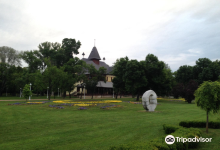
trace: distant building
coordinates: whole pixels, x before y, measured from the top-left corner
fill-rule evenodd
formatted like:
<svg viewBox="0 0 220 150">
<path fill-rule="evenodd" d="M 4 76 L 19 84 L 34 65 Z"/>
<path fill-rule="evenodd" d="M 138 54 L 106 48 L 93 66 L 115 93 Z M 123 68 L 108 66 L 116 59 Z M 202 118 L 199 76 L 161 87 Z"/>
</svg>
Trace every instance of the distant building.
<svg viewBox="0 0 220 150">
<path fill-rule="evenodd" d="M 99 95 L 103 94 L 104 95 L 109 95 L 113 94 L 113 83 L 112 81 L 114 77 L 112 74 L 113 67 L 111 67 L 104 62 L 105 61 L 99 61 L 101 60 L 100 56 L 96 47 L 94 46 L 88 58 L 83 58 L 81 59 L 87 63 L 85 64 L 92 64 L 97 70 L 101 67 L 107 68 L 106 69 L 106 73 L 105 75 L 106 79 L 106 83 L 102 81 L 100 81 L 98 82 L 96 90 L 94 94 L 97 95 L 97 94 Z M 77 93 L 80 93 L 82 90 L 82 88 L 80 84 L 78 85 L 77 86 Z M 86 72 L 87 76 L 89 76 L 89 74 L 90 73 Z M 85 93 L 90 94 L 90 92 L 88 91 Z M 85 55 L 83 52 L 83 56 Z M 105 60 L 105 58 L 102 59 Z"/>
</svg>

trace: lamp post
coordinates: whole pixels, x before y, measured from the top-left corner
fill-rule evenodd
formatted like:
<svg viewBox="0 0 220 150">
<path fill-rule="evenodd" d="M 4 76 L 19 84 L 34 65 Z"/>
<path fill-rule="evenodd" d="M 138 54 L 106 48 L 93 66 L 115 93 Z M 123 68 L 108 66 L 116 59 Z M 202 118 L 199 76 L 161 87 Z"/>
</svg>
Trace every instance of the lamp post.
<svg viewBox="0 0 220 150">
<path fill-rule="evenodd" d="M 48 88 L 50 87 L 47 87 L 47 100 L 48 98 Z"/>
<path fill-rule="evenodd" d="M 21 97 L 21 87 L 20 89 L 20 99 Z"/>
<path fill-rule="evenodd" d="M 85 98 L 85 84 L 84 86 L 84 100 Z"/>
<path fill-rule="evenodd" d="M 58 98 L 59 96 L 59 87 L 58 89 Z"/>
<path fill-rule="evenodd" d="M 32 84 L 30 82 L 30 92 L 31 90 L 31 86 Z M 31 96 L 30 94 L 29 99 L 30 100 L 32 99 L 30 98 Z"/>
</svg>

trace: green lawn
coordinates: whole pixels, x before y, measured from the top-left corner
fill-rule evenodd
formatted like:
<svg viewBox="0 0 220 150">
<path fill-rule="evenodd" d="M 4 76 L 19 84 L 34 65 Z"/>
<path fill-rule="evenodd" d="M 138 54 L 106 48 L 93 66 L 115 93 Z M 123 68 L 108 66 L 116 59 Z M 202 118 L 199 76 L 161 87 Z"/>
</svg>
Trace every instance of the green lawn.
<svg viewBox="0 0 220 150">
<path fill-rule="evenodd" d="M 58 109 L 48 107 L 52 102 L 43 104 L 29 105 L 7 105 L 16 102 L 8 101 L 0 101 L 0 150 L 17 149 L 29 150 L 60 149 L 64 150 L 67 149 L 74 149 L 78 150 L 85 149 L 101 149 L 108 149 L 110 146 L 117 145 L 133 141 L 146 141 L 160 136 L 165 135 L 161 125 L 165 124 L 178 125 L 179 122 L 183 120 L 206 120 L 206 113 L 195 105 L 182 102 L 164 100 L 158 100 L 159 104 L 154 112 L 145 112 L 141 104 L 133 104 L 125 102 L 115 103 L 117 105 L 123 106 L 122 107 L 106 109 L 100 109 L 100 106 L 91 106 L 86 110 L 78 110 L 78 106 L 64 106 L 64 109 Z M 220 150 L 220 129 L 209 129 L 209 134 L 205 134 L 205 127 L 203 130 L 203 137 L 213 138 L 212 143 L 200 143 L 199 148 L 203 150 L 209 149 L 216 150 Z M 209 114 L 210 121 L 220 121 L 220 114 Z M 132 101 L 132 98 L 123 98 L 122 101 Z M 20 99 L 18 98 L 7 98 L 10 99 Z"/>
</svg>

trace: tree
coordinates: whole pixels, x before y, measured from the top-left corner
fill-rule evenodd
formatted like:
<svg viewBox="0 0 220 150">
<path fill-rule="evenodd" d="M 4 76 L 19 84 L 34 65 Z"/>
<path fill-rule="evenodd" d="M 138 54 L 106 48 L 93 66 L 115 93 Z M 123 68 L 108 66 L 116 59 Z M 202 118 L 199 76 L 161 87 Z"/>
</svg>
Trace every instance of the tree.
<svg viewBox="0 0 220 150">
<path fill-rule="evenodd" d="M 64 66 L 64 71 L 67 72 L 67 81 L 65 87 L 67 92 L 68 90 L 69 94 L 69 98 L 71 98 L 71 94 L 69 93 L 75 88 L 74 84 L 78 82 L 83 80 L 85 75 L 84 73 L 86 68 L 86 63 L 83 61 L 78 59 L 80 58 L 76 57 L 74 58 L 70 58 L 70 59 Z"/>
<path fill-rule="evenodd" d="M 206 133 L 208 133 L 208 115 L 210 112 L 217 113 L 219 111 L 220 107 L 220 83 L 216 81 L 214 82 L 208 81 L 204 81 L 195 92 L 195 101 L 198 107 L 200 107 L 204 110 L 206 111 L 206 119 L 207 117 L 206 126 Z"/>
<path fill-rule="evenodd" d="M 69 38 L 71 39 L 65 38 L 62 40 L 62 48 L 64 51 L 65 58 L 64 63 L 67 63 L 71 57 L 72 58 L 73 58 L 73 54 L 77 54 L 75 55 L 79 54 L 78 49 L 80 48 L 81 44 L 80 40 L 79 42 L 78 40 L 77 43 L 75 39 L 73 39 Z"/>
<path fill-rule="evenodd" d="M 6 87 L 7 83 L 9 80 L 9 68 L 10 66 L 8 64 L 4 63 L 0 63 L 0 95 L 2 95 L 3 91 Z"/>
<path fill-rule="evenodd" d="M 47 89 L 47 85 L 45 83 L 43 79 L 43 76 L 41 72 L 40 71 L 41 70 L 36 71 L 34 74 L 34 78 L 33 87 L 35 90 L 36 93 L 37 91 L 37 97 L 39 92 L 42 93 L 43 96 L 43 92 Z"/>
<path fill-rule="evenodd" d="M 102 67 L 99 68 L 99 70 L 95 70 L 97 69 L 92 65 L 87 65 L 87 70 L 89 74 L 89 77 L 84 79 L 83 81 L 86 85 L 87 92 L 90 91 L 92 95 L 92 99 L 93 99 L 93 95 L 95 91 L 97 85 L 99 81 L 103 81 L 106 82 L 105 73 L 106 75 L 106 68 Z"/>
<path fill-rule="evenodd" d="M 173 88 L 172 93 L 173 91 L 174 97 L 175 98 L 179 98 L 179 96 L 184 97 L 185 97 L 185 89 L 183 84 L 181 83 L 177 83 Z"/>
<path fill-rule="evenodd" d="M 42 75 L 43 75 L 43 80 L 46 85 L 46 87 L 49 87 L 48 92 L 49 92 L 49 96 L 48 99 L 50 100 L 51 93 L 54 88 L 55 87 L 53 86 L 58 87 L 58 83 L 60 83 L 56 81 L 60 81 L 57 79 L 61 79 L 63 74 L 63 68 L 60 69 L 55 66 L 52 65 L 50 59 L 46 59 L 45 57 L 45 63 L 47 64 L 47 68 L 45 70 Z"/>
<path fill-rule="evenodd" d="M 15 95 L 16 94 L 16 90 L 18 90 L 17 86 L 18 86 L 15 81 L 18 80 L 14 77 L 16 77 L 16 73 L 18 73 L 22 71 L 22 68 L 19 66 L 17 67 L 13 65 L 10 65 L 6 63 L 0 63 L 0 94 L 1 96 L 3 92 L 7 87 L 7 92 L 12 93 Z M 18 85 L 20 86 L 22 86 L 22 85 Z M 19 88 L 20 90 L 20 87 Z"/>
<path fill-rule="evenodd" d="M 35 50 L 33 51 L 26 51 L 22 53 L 21 53 L 20 57 L 27 63 L 29 67 L 28 66 L 29 73 L 34 73 L 38 70 L 42 70 L 44 69 L 42 60 L 39 57 L 39 55 L 42 55 L 38 52 L 40 51 Z"/>
<path fill-rule="evenodd" d="M 10 94 L 15 96 L 17 94 L 15 93 L 20 93 L 20 88 L 24 87 L 25 85 L 25 83 L 27 83 L 25 78 L 24 77 L 24 73 L 26 69 L 24 68 L 19 67 L 21 66 L 16 67 L 14 66 L 10 66 L 8 78 L 7 87 L 9 88 Z"/>
<path fill-rule="evenodd" d="M 32 93 L 30 89 L 30 85 L 26 84 L 23 89 L 23 94 L 26 99 L 27 102 L 28 97 L 32 95 Z"/>
<path fill-rule="evenodd" d="M 175 84 L 175 78 L 170 68 L 166 66 L 164 68 L 160 78 L 161 80 L 161 82 L 157 84 L 161 84 L 159 85 L 158 85 L 156 93 L 157 91 L 158 95 L 164 96 L 165 94 L 166 96 L 170 95 L 173 88 Z"/>
<path fill-rule="evenodd" d="M 162 90 L 161 88 L 166 80 L 166 71 L 164 70 L 166 67 L 165 63 L 163 61 L 159 61 L 157 57 L 156 56 L 152 54 L 148 54 L 145 59 L 145 65 L 146 63 L 145 71 L 145 75 L 148 81 L 148 83 L 145 89 L 149 89 L 153 90 L 157 93 Z"/>
<path fill-rule="evenodd" d="M 203 81 L 213 80 L 212 79 L 212 71 L 210 67 L 212 65 L 212 61 L 210 59 L 206 58 L 199 58 L 196 62 L 196 64 L 193 69 L 193 73 L 196 80 L 197 78 L 197 80 L 199 84 L 203 83 Z"/>
<path fill-rule="evenodd" d="M 120 95 L 126 91 L 125 87 L 124 74 L 125 76 L 126 67 L 125 67 L 127 64 L 129 60 L 129 59 L 126 55 L 126 57 L 115 60 L 117 61 L 114 63 L 114 67 L 113 74 L 115 76 L 112 82 L 113 82 L 113 86 L 116 92 L 120 93 Z"/>
<path fill-rule="evenodd" d="M 192 78 L 193 80 L 193 67 L 191 66 L 183 65 L 185 66 L 180 66 L 176 73 L 176 76 L 175 77 L 177 82 L 179 83 L 183 83 L 185 86 Z"/>
<path fill-rule="evenodd" d="M 115 94 L 115 98 L 117 99 L 119 92 L 120 94 L 123 90 L 122 85 L 125 83 L 121 80 L 116 76 L 117 77 L 114 77 L 112 81 L 113 83 L 114 90 Z"/>
<path fill-rule="evenodd" d="M 142 88 L 146 86 L 148 81 L 145 75 L 145 62 L 143 61 L 139 62 L 136 60 L 129 60 L 126 65 L 126 69 L 124 73 L 123 81 L 125 82 L 125 86 L 127 90 L 128 91 L 134 94 L 137 94 L 137 99 L 135 100 L 139 101 L 139 96 Z"/>
<path fill-rule="evenodd" d="M 8 63 L 10 65 L 21 66 L 21 61 L 19 56 L 19 52 L 10 47 L 4 46 L 2 47 L 0 47 L 0 62 L 4 63 Z"/>
<path fill-rule="evenodd" d="M 198 83 L 194 80 L 190 80 L 188 84 L 186 86 L 185 93 L 184 97 L 187 102 L 189 103 L 193 102 L 191 101 L 195 99 L 194 93 L 197 89 L 198 87 Z"/>
</svg>

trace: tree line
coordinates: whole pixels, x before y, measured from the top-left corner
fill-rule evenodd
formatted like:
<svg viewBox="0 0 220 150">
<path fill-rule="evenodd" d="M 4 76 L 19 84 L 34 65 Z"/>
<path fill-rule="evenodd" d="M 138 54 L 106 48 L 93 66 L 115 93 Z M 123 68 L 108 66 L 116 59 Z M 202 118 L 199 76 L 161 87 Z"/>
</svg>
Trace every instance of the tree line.
<svg viewBox="0 0 220 150">
<path fill-rule="evenodd" d="M 128 57 L 121 58 L 116 60 L 114 67 L 113 75 L 115 75 L 115 78 L 113 80 L 114 90 L 116 93 L 116 99 L 118 95 L 119 94 L 126 93 L 130 93 L 134 96 L 137 95 L 137 100 L 138 102 L 140 96 L 141 94 L 142 96 L 145 91 L 150 89 L 155 91 L 158 95 L 170 95 L 167 93 L 171 92 L 172 88 L 174 84 L 174 77 L 170 68 L 167 64 L 162 61 L 158 60 L 157 56 L 150 54 L 149 53 L 143 61 L 131 60 L 130 61 Z"/>
<path fill-rule="evenodd" d="M 42 95 L 48 90 L 50 100 L 51 93 L 59 90 L 62 91 L 62 96 L 66 97 L 66 90 L 68 93 L 71 98 L 70 92 L 75 88 L 75 83 L 80 83 L 83 89 L 85 84 L 87 91 L 88 89 L 93 96 L 98 81 L 102 81 L 106 82 L 105 76 L 106 70 L 103 66 L 97 71 L 93 65 L 88 65 L 83 61 L 76 57 L 79 53 L 79 49 L 81 46 L 81 42 L 74 39 L 64 38 L 61 43 L 43 42 L 38 45 L 38 50 L 34 50 L 19 52 L 7 46 L 0 47 L 0 96 L 4 93 L 9 93 L 12 95 L 17 95 L 26 84 L 32 83 L 32 88 L 34 93 Z M 116 60 L 113 67 L 114 68 L 112 73 L 115 77 L 113 80 L 114 91 L 117 99 L 118 95 L 127 94 L 132 94 L 133 96 L 137 96 L 137 100 L 145 91 L 150 89 L 155 91 L 157 95 L 164 96 L 172 95 L 176 98 L 181 97 L 185 98 L 190 104 L 194 97 L 194 93 L 198 86 L 205 81 L 215 81 L 219 79 L 220 71 L 220 64 L 219 60 L 213 61 L 207 58 L 200 58 L 196 61 L 196 65 L 192 66 L 184 65 L 179 67 L 178 71 L 172 72 L 168 64 L 159 60 L 154 54 L 148 54 L 144 60 L 140 61 L 129 59 L 127 56 Z M 24 60 L 28 65 L 28 67 L 21 67 L 21 60 Z"/>
<path fill-rule="evenodd" d="M 194 66 L 190 66 L 186 65 L 180 66 L 178 70 L 174 72 L 174 74 L 176 82 L 175 86 L 173 88 L 173 93 L 174 97 L 178 98 L 180 96 L 186 99 L 188 103 L 192 103 L 190 102 L 195 98 L 194 93 L 195 91 L 199 86 L 201 84 L 205 81 L 215 81 L 219 80 L 220 74 L 220 61 L 216 60 L 217 61 L 211 61 L 210 59 L 206 58 L 199 58 Z"/>
<path fill-rule="evenodd" d="M 79 49 L 81 45 L 80 41 L 76 41 L 75 39 L 70 39 L 66 38 L 62 40 L 62 44 L 58 43 L 44 42 L 38 45 L 39 50 L 35 50 L 25 51 L 19 53 L 15 50 L 9 47 L 0 47 L 0 61 L 1 59 L 0 68 L 1 72 L 0 77 L 0 85 L 1 83 L 0 92 L 0 96 L 4 92 L 9 93 L 12 95 L 16 95 L 16 93 L 20 93 L 21 88 L 23 88 L 27 84 L 31 83 L 32 85 L 33 92 L 39 94 L 43 95 L 48 89 L 49 95 L 49 100 L 51 95 L 52 91 L 58 91 L 58 87 L 62 92 L 62 96 L 66 97 L 66 91 L 68 92 L 71 99 L 71 95 L 70 93 L 75 87 L 75 83 L 82 82 L 87 83 L 88 87 L 86 88 L 94 89 L 99 79 L 100 80 L 105 80 L 105 77 L 103 75 L 106 71 L 105 67 L 101 67 L 97 71 L 94 66 L 88 65 L 77 57 L 72 56 L 79 54 Z M 28 67 L 20 67 L 21 63 L 21 59 L 25 61 L 28 65 Z M 90 79 L 85 75 L 85 71 L 95 75 L 90 77 Z M 13 51 L 15 56 L 7 55 L 8 51 Z M 10 57 L 14 57 L 16 61 L 12 62 Z"/>
<path fill-rule="evenodd" d="M 158 60 L 157 56 L 149 53 L 143 61 L 131 60 L 127 57 L 117 59 L 114 65 L 114 70 L 113 74 L 116 76 L 113 80 L 114 89 L 116 93 L 116 99 L 118 94 L 119 95 L 126 93 L 130 93 L 134 96 L 137 96 L 137 101 L 139 100 L 139 96 L 143 94 L 146 90 L 153 90 L 158 94 L 156 95 L 165 96 L 172 95 L 176 98 L 183 97 L 189 103 L 195 99 L 194 93 L 199 86 L 201 84 L 205 81 L 215 81 L 219 80 L 220 76 L 220 61 L 216 60 L 217 61 L 212 61 L 207 58 L 200 58 L 196 61 L 196 65 L 192 66 L 184 65 L 179 67 L 177 71 L 172 72 L 169 66 L 164 62 Z"/>
</svg>

